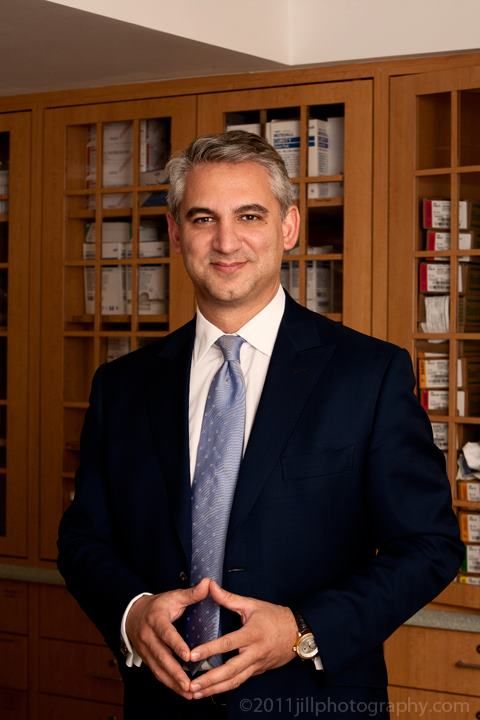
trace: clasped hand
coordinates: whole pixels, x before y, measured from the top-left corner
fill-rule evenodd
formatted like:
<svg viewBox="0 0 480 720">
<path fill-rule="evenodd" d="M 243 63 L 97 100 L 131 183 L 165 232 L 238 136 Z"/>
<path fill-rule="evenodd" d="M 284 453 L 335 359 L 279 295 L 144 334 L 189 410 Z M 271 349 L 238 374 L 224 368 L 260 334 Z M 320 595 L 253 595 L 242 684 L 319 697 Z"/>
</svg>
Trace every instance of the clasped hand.
<svg viewBox="0 0 480 720">
<path fill-rule="evenodd" d="M 152 596 L 145 596 L 136 601 L 130 610 L 127 619 L 127 634 L 134 648 L 158 680 L 185 699 L 196 699 L 234 690 L 250 677 L 284 665 L 295 657 L 292 650 L 297 634 L 297 627 L 292 611 L 286 607 L 225 591 L 214 581 L 206 578 L 192 588 L 171 591 Z M 173 624 L 184 612 L 187 607 L 206 598 L 209 594 L 217 604 L 239 614 L 242 624 L 241 628 L 195 648 L 190 649 Z M 191 661 L 195 663 L 218 654 L 229 653 L 233 651 L 239 651 L 224 664 L 190 680 L 182 666 Z"/>
</svg>

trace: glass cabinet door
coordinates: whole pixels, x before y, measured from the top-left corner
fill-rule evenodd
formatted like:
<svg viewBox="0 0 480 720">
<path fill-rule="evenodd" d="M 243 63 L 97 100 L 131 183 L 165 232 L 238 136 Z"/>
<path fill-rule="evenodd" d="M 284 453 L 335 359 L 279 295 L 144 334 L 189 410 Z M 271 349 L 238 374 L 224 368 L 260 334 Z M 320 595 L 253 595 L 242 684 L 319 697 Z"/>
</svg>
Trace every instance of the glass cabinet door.
<svg viewBox="0 0 480 720">
<path fill-rule="evenodd" d="M 480 67 L 393 79 L 392 84 L 391 123 L 391 173 L 389 267 L 389 338 L 410 349 L 417 372 L 417 391 L 421 403 L 430 417 L 435 442 L 445 455 L 465 549 L 464 563 L 455 583 L 442 594 L 442 600 L 477 607 L 480 601 L 480 141 L 478 131 L 480 124 Z"/>
<path fill-rule="evenodd" d="M 42 427 L 49 430 L 42 439 L 41 554 L 43 558 L 54 559 L 58 520 L 73 497 L 75 472 L 78 464 L 79 439 L 93 374 L 98 365 L 131 351 L 171 331 L 192 317 L 194 310 L 193 290 L 179 256 L 170 252 L 166 223 L 168 181 L 165 166 L 171 154 L 187 145 L 195 136 L 195 99 L 174 98 L 169 100 L 131 102 L 47 112 L 46 131 L 47 142 L 46 177 L 49 181 L 45 196 L 45 215 L 48 232 L 43 263 L 44 293 L 42 310 L 44 321 Z"/>
<path fill-rule="evenodd" d="M 27 400 L 28 378 L 28 290 L 29 267 L 28 246 L 29 218 L 30 154 L 30 117 L 28 113 L 0 115 L 0 552 L 3 556 L 25 557 L 27 553 L 27 490 L 28 404 Z"/>
<path fill-rule="evenodd" d="M 285 255 L 282 270 L 282 284 L 293 298 L 315 311 L 367 333 L 371 331 L 371 292 L 372 94 L 371 81 L 353 81 L 348 83 L 331 83 L 275 89 L 223 93 L 199 97 L 199 130 L 203 133 L 234 129 L 243 129 L 266 137 L 283 158 L 293 185 L 302 220 L 297 246 Z"/>
</svg>

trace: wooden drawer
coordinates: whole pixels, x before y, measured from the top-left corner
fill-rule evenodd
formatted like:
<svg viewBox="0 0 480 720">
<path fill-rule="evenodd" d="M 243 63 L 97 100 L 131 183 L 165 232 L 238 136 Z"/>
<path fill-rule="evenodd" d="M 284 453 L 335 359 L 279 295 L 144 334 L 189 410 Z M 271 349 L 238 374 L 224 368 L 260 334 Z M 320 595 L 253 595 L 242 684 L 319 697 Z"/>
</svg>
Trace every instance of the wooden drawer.
<svg viewBox="0 0 480 720">
<path fill-rule="evenodd" d="M 38 720 L 74 720 L 122 720 L 123 716 L 123 710 L 121 705 L 97 703 L 55 696 L 41 694 L 39 697 L 39 711 Z"/>
<path fill-rule="evenodd" d="M 27 690 L 27 638 L 6 633 L 0 632 L 0 687 L 21 690 Z"/>
<path fill-rule="evenodd" d="M 391 720 L 418 720 L 418 718 L 429 718 L 433 717 L 437 720 L 478 720 L 480 716 L 480 698 L 475 698 L 470 696 L 441 693 L 409 688 L 392 687 L 388 689 L 391 706 Z"/>
<path fill-rule="evenodd" d="M 42 692 L 117 704 L 123 704 L 123 686 L 116 661 L 108 648 L 77 643 L 45 639 L 40 641 L 39 648 L 39 687 Z"/>
<path fill-rule="evenodd" d="M 68 640 L 75 640 L 80 642 L 104 644 L 102 636 L 65 588 L 61 587 L 43 585 L 39 587 L 40 599 L 40 636 Z"/>
<path fill-rule="evenodd" d="M 0 689 L 0 716 L 2 720 L 27 720 L 27 697 L 26 693 L 9 690 Z"/>
<path fill-rule="evenodd" d="M 28 629 L 28 587 L 26 583 L 4 580 L 0 580 L 0 630 L 22 634 L 26 634 Z"/>
<path fill-rule="evenodd" d="M 386 659 L 389 672 L 389 683 L 392 685 L 472 695 L 480 695 L 480 636 L 475 633 L 403 626 L 385 644 Z"/>
</svg>

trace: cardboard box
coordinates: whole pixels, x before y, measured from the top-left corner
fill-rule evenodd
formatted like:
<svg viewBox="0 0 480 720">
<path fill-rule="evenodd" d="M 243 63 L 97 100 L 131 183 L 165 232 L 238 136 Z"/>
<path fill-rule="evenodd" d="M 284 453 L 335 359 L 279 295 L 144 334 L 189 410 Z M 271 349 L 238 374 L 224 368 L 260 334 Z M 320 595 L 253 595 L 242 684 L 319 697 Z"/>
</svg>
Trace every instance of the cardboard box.
<svg viewBox="0 0 480 720">
<path fill-rule="evenodd" d="M 433 438 L 434 442 L 440 450 L 444 451 L 448 450 L 448 423 L 432 422 L 432 428 Z"/>
<path fill-rule="evenodd" d="M 422 262 L 419 265 L 419 291 L 427 293 L 448 293 L 450 289 L 450 266 L 448 263 Z"/>
<path fill-rule="evenodd" d="M 460 511 L 458 515 L 462 542 L 480 542 L 480 513 L 466 512 Z"/>
<path fill-rule="evenodd" d="M 423 389 L 429 388 L 433 389 L 448 388 L 449 382 L 449 362 L 448 358 L 419 358 L 418 363 L 419 375 L 418 377 L 419 387 Z"/>
<path fill-rule="evenodd" d="M 448 390 L 434 390 L 424 389 L 419 392 L 420 403 L 425 410 L 430 413 L 445 414 L 448 410 Z"/>
<path fill-rule="evenodd" d="M 291 178 L 300 176 L 300 120 L 273 120 L 266 124 L 266 139 L 277 151 L 284 161 L 288 174 Z"/>
<path fill-rule="evenodd" d="M 451 223 L 451 200 L 429 199 L 422 199 L 422 220 L 424 229 L 431 229 L 446 230 L 450 229 Z M 458 226 L 459 230 L 480 229 L 480 203 L 467 200 L 460 200 L 458 208 Z"/>
<path fill-rule="evenodd" d="M 459 500 L 471 502 L 480 502 L 480 481 L 468 480 L 457 480 L 457 495 Z"/>
</svg>

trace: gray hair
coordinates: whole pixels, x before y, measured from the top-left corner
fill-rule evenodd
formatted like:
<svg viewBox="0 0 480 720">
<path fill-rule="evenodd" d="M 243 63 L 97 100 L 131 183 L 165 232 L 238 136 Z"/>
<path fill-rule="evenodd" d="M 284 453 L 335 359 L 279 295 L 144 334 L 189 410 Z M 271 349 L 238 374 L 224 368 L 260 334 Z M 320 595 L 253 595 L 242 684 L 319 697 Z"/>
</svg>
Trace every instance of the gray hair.
<svg viewBox="0 0 480 720">
<path fill-rule="evenodd" d="M 180 207 L 184 193 L 187 173 L 195 166 L 206 163 L 232 163 L 253 162 L 265 168 L 269 174 L 272 193 L 279 203 L 282 220 L 294 202 L 294 195 L 292 186 L 283 160 L 276 150 L 263 138 L 255 134 L 239 130 L 200 137 L 195 140 L 183 151 L 175 155 L 168 163 L 166 168 L 169 176 L 170 186 L 168 194 L 168 203 L 170 211 L 178 224 L 180 217 Z"/>
</svg>

